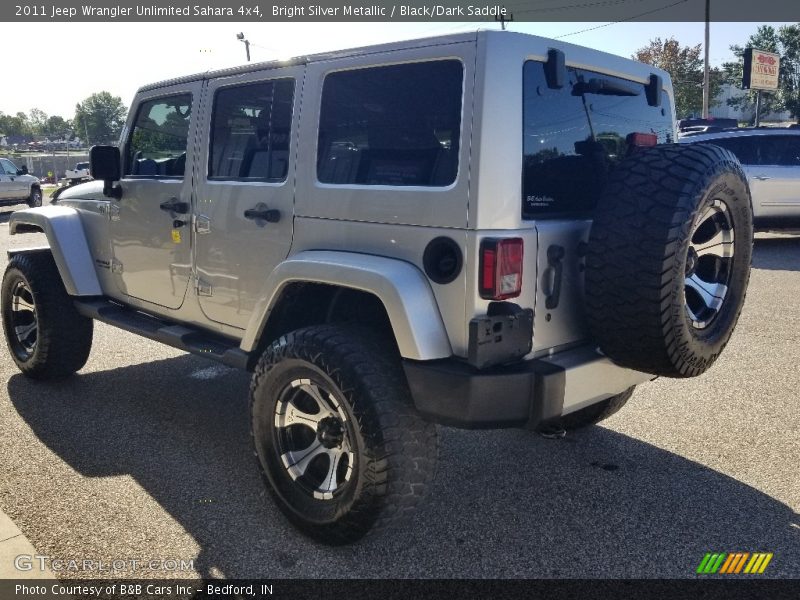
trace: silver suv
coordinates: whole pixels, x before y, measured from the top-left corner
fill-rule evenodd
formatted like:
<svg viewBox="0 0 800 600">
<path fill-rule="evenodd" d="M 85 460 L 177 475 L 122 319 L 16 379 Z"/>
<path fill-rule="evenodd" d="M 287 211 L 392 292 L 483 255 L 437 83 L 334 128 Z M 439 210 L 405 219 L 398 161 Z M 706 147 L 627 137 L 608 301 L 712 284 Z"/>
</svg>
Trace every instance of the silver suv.
<svg viewBox="0 0 800 600">
<path fill-rule="evenodd" d="M 139 89 L 118 147 L 93 147 L 90 168 L 96 181 L 66 189 L 57 206 L 20 211 L 11 216 L 10 233 L 43 231 L 50 247 L 13 252 L 2 285 L 2 317 L 11 357 L 26 376 L 43 380 L 69 376 L 83 367 L 89 355 L 94 319 L 253 373 L 250 396 L 253 449 L 268 488 L 285 515 L 305 533 L 331 544 L 348 543 L 411 512 L 433 477 L 437 455 L 437 423 L 466 428 L 569 429 L 589 425 L 613 414 L 630 398 L 635 386 L 659 376 L 688 377 L 704 373 L 721 353 L 738 318 L 748 280 L 753 230 L 747 181 L 735 157 L 719 147 L 676 146 L 672 88 L 666 74 L 640 63 L 551 40 L 507 32 L 479 32 L 350 50 L 189 76 Z"/>
<path fill-rule="evenodd" d="M 740 128 L 711 133 L 694 134 L 680 139 L 681 144 L 711 144 L 727 149 L 737 156 L 749 181 L 753 200 L 754 224 L 757 229 L 800 228 L 800 129 L 788 128 Z"/>
<path fill-rule="evenodd" d="M 39 179 L 29 174 L 26 166 L 19 168 L 10 160 L 6 158 L 0 158 L 0 205 L 26 203 L 31 207 L 38 207 L 42 205 L 42 193 Z"/>
</svg>

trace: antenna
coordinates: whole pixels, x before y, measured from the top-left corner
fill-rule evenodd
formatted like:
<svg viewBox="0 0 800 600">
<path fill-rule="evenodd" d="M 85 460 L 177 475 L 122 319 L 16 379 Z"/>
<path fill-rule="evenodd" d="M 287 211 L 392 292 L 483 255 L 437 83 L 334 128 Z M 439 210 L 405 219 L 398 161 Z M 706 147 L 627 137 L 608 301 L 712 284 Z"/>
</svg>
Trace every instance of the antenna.
<svg viewBox="0 0 800 600">
<path fill-rule="evenodd" d="M 499 21 L 501 24 L 501 30 L 506 31 L 506 22 L 511 22 L 514 20 L 513 13 L 508 12 L 504 5 L 502 6 L 498 12 L 494 17 L 495 21 Z"/>
</svg>

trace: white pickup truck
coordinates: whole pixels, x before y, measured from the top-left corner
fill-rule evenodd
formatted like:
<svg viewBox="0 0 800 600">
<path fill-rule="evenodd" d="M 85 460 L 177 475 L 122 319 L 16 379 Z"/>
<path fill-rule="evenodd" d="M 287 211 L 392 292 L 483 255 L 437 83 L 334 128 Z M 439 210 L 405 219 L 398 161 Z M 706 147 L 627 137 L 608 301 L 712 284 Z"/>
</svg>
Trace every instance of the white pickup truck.
<svg viewBox="0 0 800 600">
<path fill-rule="evenodd" d="M 90 162 L 78 162 L 73 170 L 66 170 L 65 175 L 65 179 L 69 181 L 69 185 L 73 185 L 93 179 L 90 174 Z"/>
</svg>

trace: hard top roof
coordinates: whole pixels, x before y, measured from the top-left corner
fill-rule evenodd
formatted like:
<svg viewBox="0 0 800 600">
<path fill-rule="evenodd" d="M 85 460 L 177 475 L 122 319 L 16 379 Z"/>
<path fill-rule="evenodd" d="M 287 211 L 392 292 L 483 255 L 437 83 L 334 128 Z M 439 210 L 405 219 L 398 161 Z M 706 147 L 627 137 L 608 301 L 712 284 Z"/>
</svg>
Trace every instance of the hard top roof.
<svg viewBox="0 0 800 600">
<path fill-rule="evenodd" d="M 372 54 L 435 45 L 443 45 L 464 42 L 476 41 L 479 30 L 470 32 L 428 37 L 354 48 L 295 57 L 285 60 L 278 60 L 244 64 L 239 66 L 216 70 L 203 72 L 144 85 L 138 90 L 140 92 L 176 84 L 221 77 L 282 67 L 306 64 L 315 62 L 347 57 Z"/>
</svg>

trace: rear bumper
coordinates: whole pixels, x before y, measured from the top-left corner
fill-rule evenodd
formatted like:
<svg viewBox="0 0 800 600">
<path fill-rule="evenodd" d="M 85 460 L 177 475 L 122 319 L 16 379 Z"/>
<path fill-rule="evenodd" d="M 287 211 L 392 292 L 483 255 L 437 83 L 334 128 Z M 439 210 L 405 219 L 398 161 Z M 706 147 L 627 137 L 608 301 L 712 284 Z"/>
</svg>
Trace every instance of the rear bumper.
<svg viewBox="0 0 800 600">
<path fill-rule="evenodd" d="M 653 379 L 651 375 L 620 367 L 587 346 L 563 352 L 544 359 L 534 359 L 510 365 L 479 370 L 463 362 L 450 359 L 431 361 L 404 361 L 404 367 L 414 402 L 420 413 L 431 421 L 460 428 L 477 429 L 516 427 L 531 428 L 622 392 L 632 386 Z"/>
</svg>

